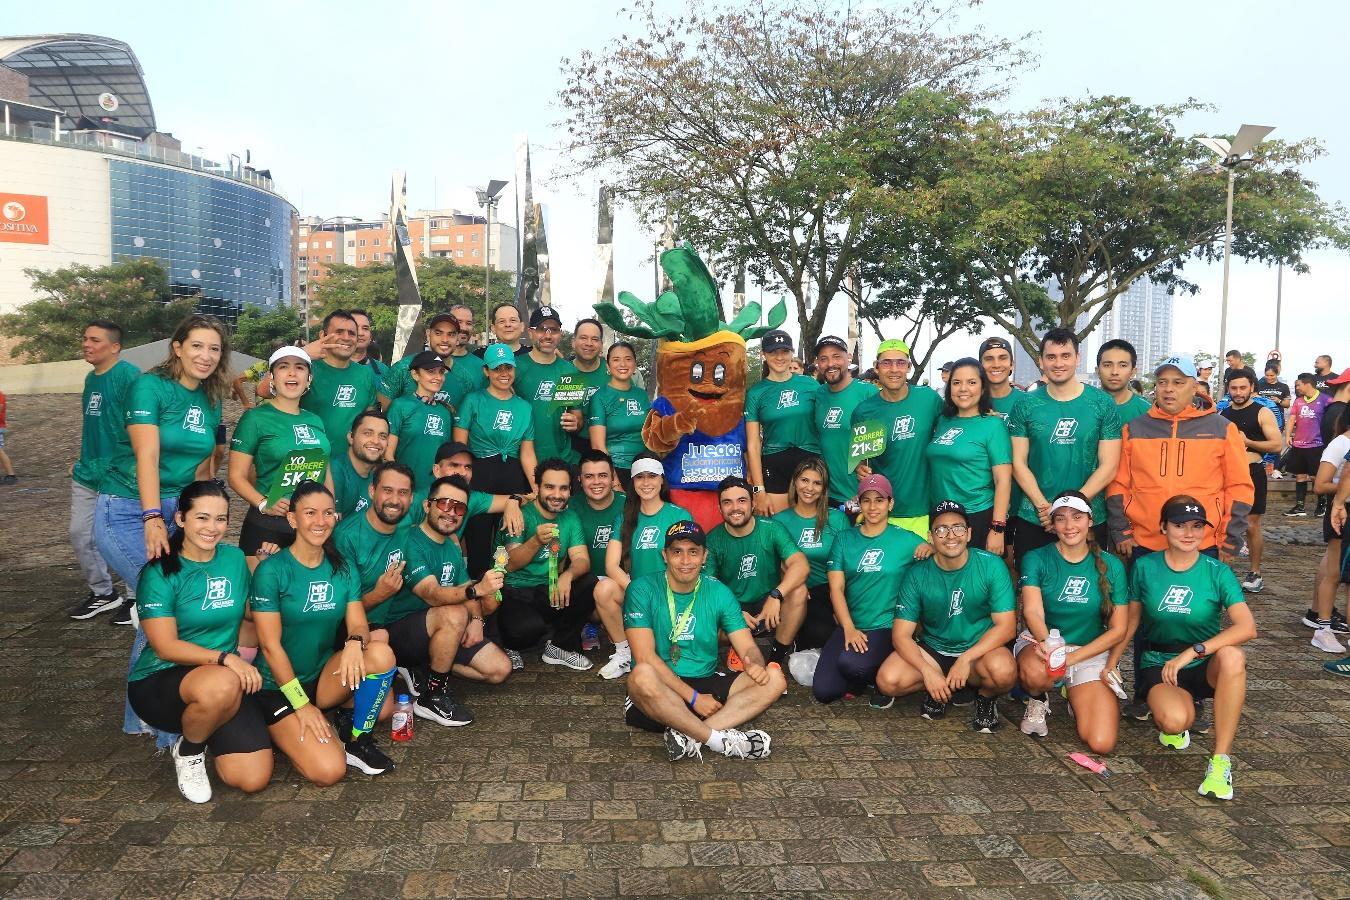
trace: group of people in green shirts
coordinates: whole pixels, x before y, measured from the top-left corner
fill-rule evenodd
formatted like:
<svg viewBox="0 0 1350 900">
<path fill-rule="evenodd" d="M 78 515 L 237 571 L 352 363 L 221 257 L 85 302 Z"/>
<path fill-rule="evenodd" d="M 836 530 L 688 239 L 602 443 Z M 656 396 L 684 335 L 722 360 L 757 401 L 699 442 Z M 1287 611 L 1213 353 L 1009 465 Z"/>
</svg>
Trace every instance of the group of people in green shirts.
<svg viewBox="0 0 1350 900">
<path fill-rule="evenodd" d="M 228 332 L 217 321 L 193 316 L 176 332 L 164 367 L 101 389 L 120 393 L 120 406 L 86 397 L 85 442 L 95 451 L 76 468 L 91 494 L 97 550 L 135 593 L 141 626 L 129 677 L 127 728 L 147 726 L 169 737 L 183 795 L 198 802 L 210 795 L 203 753 L 211 745 L 220 779 L 243 790 L 260 790 L 270 776 L 274 746 L 308 779 L 326 785 L 342 777 L 347 765 L 377 775 L 394 765 L 370 737 L 398 673 L 415 696 L 414 713 L 448 727 L 474 720 L 449 688 L 451 677 L 498 684 L 534 649 L 545 664 L 587 672 L 601 632 L 614 646 L 601 678 L 628 677 L 624 717 L 632 726 L 664 732 L 671 760 L 710 750 L 737 758 L 769 756 L 772 737 L 743 727 L 788 690 L 784 670 L 793 652 L 819 647 L 812 694 L 823 703 L 870 691 L 877 707 L 922 691 L 927 719 L 944 716 L 949 705 L 974 702 L 973 728 L 988 733 L 998 726 L 996 699 L 1018 683 L 1031 695 L 1021 728 L 1044 735 L 1050 690 L 1061 683 L 1075 715 L 1079 736 L 1100 754 L 1115 746 L 1118 712 L 1116 663 L 1136 628 L 1146 635 L 1144 666 L 1137 678 L 1169 747 L 1188 744 L 1194 700 L 1215 696 L 1216 751 L 1201 792 L 1231 798 L 1231 770 L 1227 761 L 1242 699 L 1240 643 L 1255 631 L 1231 571 L 1200 556 L 1194 532 L 1205 528 L 1204 508 L 1182 496 L 1163 509 L 1167 551 L 1142 558 L 1127 579 L 1120 559 L 1103 552 L 1101 495 L 1119 453 L 1121 415 L 1109 395 L 1073 379 L 1077 342 L 1051 331 L 1042 346 L 1043 369 L 1060 391 L 1016 392 L 1009 383 L 1011 345 L 996 337 L 952 367 L 945 394 L 910 383 L 909 348 L 893 340 L 878 347 L 876 387 L 852 378 L 846 342 L 824 337 L 815 348 L 816 380 L 795 372 L 790 336 L 772 331 L 764 339 L 765 373 L 747 393 L 745 475 L 723 479 L 716 492 L 721 523 L 709 530 L 672 501 L 663 460 L 644 449 L 648 394 L 637 383 L 635 348 L 619 340 L 601 356 L 603 331 L 594 319 L 574 329 L 575 361 L 562 359 L 557 311 L 543 306 L 529 317 L 531 346 L 514 305 L 492 311 L 495 344 L 473 351 L 466 346 L 473 313 L 458 307 L 427 323 L 427 348 L 379 371 L 358 356 L 358 319 L 346 311 L 332 311 L 316 342 L 280 349 L 268 360 L 268 396 L 237 423 L 229 462 L 229 485 L 248 505 L 237 548 L 219 545 L 227 523 L 225 491 L 206 478 L 228 375 Z M 860 460 L 852 450 L 854 430 L 881 427 L 881 453 Z M 90 405 L 126 425 L 90 425 Z M 1022 632 L 1011 571 L 1020 572 Z M 718 636 L 730 642 L 724 675 Z"/>
</svg>

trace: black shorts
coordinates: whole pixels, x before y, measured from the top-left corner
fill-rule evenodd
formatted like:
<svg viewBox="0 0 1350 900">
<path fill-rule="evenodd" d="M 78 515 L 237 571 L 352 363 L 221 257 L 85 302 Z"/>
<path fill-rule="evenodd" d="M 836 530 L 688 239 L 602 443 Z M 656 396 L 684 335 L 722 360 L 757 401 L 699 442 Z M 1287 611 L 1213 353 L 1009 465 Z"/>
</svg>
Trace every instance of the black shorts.
<svg viewBox="0 0 1350 900">
<path fill-rule="evenodd" d="M 1316 476 L 1320 465 L 1321 455 L 1324 448 L 1320 447 L 1312 448 L 1292 448 L 1288 451 L 1287 472 L 1292 475 L 1299 475 Z"/>
<path fill-rule="evenodd" d="M 710 675 L 697 678 L 684 678 L 684 682 L 699 693 L 712 696 L 720 702 L 725 703 L 729 695 L 730 688 L 738 676 L 738 673 L 720 672 L 715 671 Z M 659 733 L 665 731 L 666 726 L 649 717 L 634 704 L 630 697 L 626 696 L 624 702 L 624 717 L 626 725 L 646 731 Z"/>
<path fill-rule="evenodd" d="M 128 683 L 127 694 L 131 707 L 141 719 L 155 728 L 168 733 L 177 733 L 182 731 L 182 716 L 187 704 L 182 700 L 180 691 L 181 681 L 197 667 L 175 666 Z M 271 742 L 265 721 L 259 708 L 250 696 L 244 695 L 236 714 L 213 733 L 205 744 L 218 756 L 236 753 L 249 753 L 271 748 Z"/>
<path fill-rule="evenodd" d="M 1332 503 L 1329 498 L 1322 518 L 1323 534 L 1324 542 L 1328 544 L 1341 539 L 1341 535 L 1332 530 L 1331 519 Z M 1346 503 L 1347 512 L 1350 512 L 1350 503 Z"/>
<path fill-rule="evenodd" d="M 1250 513 L 1254 515 L 1262 515 L 1266 512 L 1268 480 L 1263 462 L 1249 463 L 1249 473 L 1253 483 L 1254 491 L 1254 498 Z"/>
<path fill-rule="evenodd" d="M 938 665 L 944 676 L 949 674 L 959 656 L 951 656 L 938 651 L 919 640 L 919 645 Z"/>
<path fill-rule="evenodd" d="M 267 726 L 274 726 L 295 712 L 284 694 L 279 690 L 262 689 L 253 695 L 254 700 Z M 317 707 L 317 681 L 302 685 L 311 703 Z"/>
<path fill-rule="evenodd" d="M 408 615 L 383 626 L 388 633 L 388 642 L 400 666 L 409 668 L 427 665 L 430 661 L 430 637 L 427 622 L 429 608 Z M 453 663 L 459 665 L 470 665 L 473 658 L 489 643 L 486 639 L 470 647 L 458 647 Z"/>
<path fill-rule="evenodd" d="M 256 507 L 250 507 L 241 528 L 238 546 L 246 556 L 256 556 L 262 542 L 276 543 L 281 550 L 288 547 L 294 542 L 295 536 L 294 530 L 284 516 L 263 515 Z"/>
<path fill-rule="evenodd" d="M 768 494 L 787 494 L 792 477 L 798 466 L 807 460 L 819 458 L 818 454 L 797 448 L 791 448 L 776 453 L 763 455 L 761 459 L 765 489 Z"/>
<path fill-rule="evenodd" d="M 967 513 L 967 523 L 969 527 L 969 546 L 981 549 L 985 549 L 993 518 L 993 512 L 992 507 L 985 510 Z"/>
<path fill-rule="evenodd" d="M 1191 695 L 1195 701 L 1214 697 L 1214 690 L 1207 680 L 1208 665 L 1213 657 L 1207 657 L 1198 665 L 1182 669 L 1178 674 L 1178 686 Z M 1151 688 L 1163 682 L 1161 665 L 1143 668 L 1136 674 L 1136 692 L 1138 696 L 1146 699 Z"/>
</svg>

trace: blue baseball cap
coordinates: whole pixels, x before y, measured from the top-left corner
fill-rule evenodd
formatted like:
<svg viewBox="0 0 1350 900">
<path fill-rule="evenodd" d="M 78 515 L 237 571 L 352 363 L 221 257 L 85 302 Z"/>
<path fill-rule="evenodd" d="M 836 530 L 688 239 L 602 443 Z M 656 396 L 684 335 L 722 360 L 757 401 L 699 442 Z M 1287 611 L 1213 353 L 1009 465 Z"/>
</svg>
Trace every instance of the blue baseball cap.
<svg viewBox="0 0 1350 900">
<path fill-rule="evenodd" d="M 1192 356 L 1174 354 L 1163 359 L 1155 368 L 1153 373 L 1155 378 L 1166 368 L 1175 368 L 1182 374 L 1188 377 L 1194 378 L 1198 377 L 1198 371 Z"/>
<path fill-rule="evenodd" d="M 485 348 L 483 357 L 485 366 L 490 369 L 495 369 L 502 365 L 516 366 L 515 355 L 509 346 L 503 343 L 494 343 Z"/>
<path fill-rule="evenodd" d="M 665 547 L 669 548 L 676 542 L 682 540 L 688 540 L 699 546 L 706 546 L 706 534 L 702 527 L 692 520 L 683 520 L 674 523 L 667 529 L 664 542 Z"/>
</svg>

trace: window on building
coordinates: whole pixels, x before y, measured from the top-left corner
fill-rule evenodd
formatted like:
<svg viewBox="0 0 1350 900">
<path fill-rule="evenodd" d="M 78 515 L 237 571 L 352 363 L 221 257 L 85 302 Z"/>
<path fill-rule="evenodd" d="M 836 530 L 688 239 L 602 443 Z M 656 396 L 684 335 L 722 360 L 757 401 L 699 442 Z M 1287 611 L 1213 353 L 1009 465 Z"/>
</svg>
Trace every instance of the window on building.
<svg viewBox="0 0 1350 900">
<path fill-rule="evenodd" d="M 356 241 L 350 238 L 347 242 L 347 247 L 352 248 L 356 246 Z"/>
<path fill-rule="evenodd" d="M 472 257 L 477 258 L 480 256 L 480 251 L 476 247 L 472 251 Z"/>
<path fill-rule="evenodd" d="M 455 256 L 459 258 L 463 258 L 464 254 L 464 250 L 456 250 L 455 252 Z"/>
<path fill-rule="evenodd" d="M 464 239 L 463 234 L 457 234 L 455 237 L 456 243 L 463 243 Z"/>
<path fill-rule="evenodd" d="M 332 249 L 333 247 L 333 242 L 330 240 L 325 242 L 325 249 Z"/>
<path fill-rule="evenodd" d="M 320 271 L 317 267 L 310 270 L 312 276 L 316 277 L 320 275 Z"/>
<path fill-rule="evenodd" d="M 363 247 L 367 245 L 365 239 L 360 239 L 359 242 L 359 246 Z"/>
<path fill-rule="evenodd" d="M 450 241 L 448 235 L 432 235 L 429 242 L 434 245 L 439 245 L 448 244 Z"/>
<path fill-rule="evenodd" d="M 478 241 L 480 236 L 478 232 L 473 232 L 470 237 L 470 240 L 474 242 Z"/>
<path fill-rule="evenodd" d="M 363 253 L 359 255 L 359 261 L 361 262 L 365 262 L 366 260 L 366 254 Z"/>
<path fill-rule="evenodd" d="M 377 237 L 372 239 L 372 246 L 381 246 L 381 238 Z"/>
<path fill-rule="evenodd" d="M 299 248 L 297 249 L 304 250 L 308 250 L 308 242 L 303 241 L 299 243 Z"/>
<path fill-rule="evenodd" d="M 330 254 L 325 256 L 325 261 L 328 262 L 332 262 L 334 257 Z"/>
</svg>

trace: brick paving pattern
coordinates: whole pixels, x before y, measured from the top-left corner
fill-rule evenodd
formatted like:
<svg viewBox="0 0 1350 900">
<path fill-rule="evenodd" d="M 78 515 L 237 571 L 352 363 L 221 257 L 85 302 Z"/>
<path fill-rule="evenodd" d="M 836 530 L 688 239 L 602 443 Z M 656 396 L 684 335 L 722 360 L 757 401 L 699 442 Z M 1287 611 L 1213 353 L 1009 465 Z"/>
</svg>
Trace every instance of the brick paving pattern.
<svg viewBox="0 0 1350 900">
<path fill-rule="evenodd" d="M 857 701 L 822 708 L 797 686 L 758 722 L 775 736 L 772 759 L 754 764 L 713 757 L 670 765 L 658 737 L 632 733 L 620 724 L 621 684 L 541 666 L 536 659 L 500 689 L 459 687 L 479 718 L 472 727 L 451 730 L 420 721 L 414 744 L 393 747 L 398 770 L 375 779 L 355 774 L 330 790 L 306 786 L 280 758 L 270 788 L 251 798 L 217 785 L 215 802 L 196 807 L 179 798 L 168 759 L 153 757 L 150 740 L 120 735 L 121 695 L 130 630 L 70 621 L 64 613 L 84 592 L 65 542 L 66 464 L 74 451 L 77 404 L 69 397 L 17 397 L 10 400 L 10 449 L 22 477 L 19 486 L 0 488 L 0 637 L 6 650 L 0 658 L 0 892 L 14 897 L 427 897 L 683 895 L 1108 898 L 1178 897 L 1350 898 L 1350 682 L 1325 676 L 1302 624 L 1317 547 L 1270 545 L 1265 593 L 1252 600 L 1261 636 L 1250 648 L 1248 705 L 1235 752 L 1236 801 L 1223 803 L 1196 795 L 1211 739 L 1201 736 L 1179 755 L 1159 746 L 1153 727 L 1127 722 L 1106 782 L 1065 760 L 1078 746 L 1063 704 L 1056 700 L 1047 741 L 1034 741 L 1016 731 L 1021 704 L 1003 701 L 1004 728 L 992 737 L 972 734 L 961 708 L 937 724 L 922 721 L 911 697 L 880 713 Z"/>
</svg>

